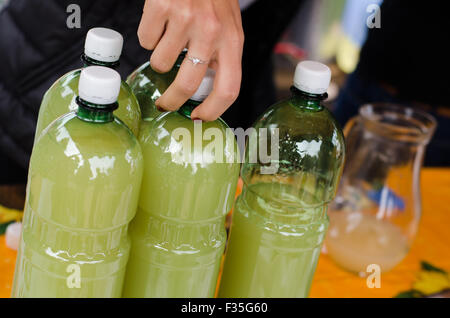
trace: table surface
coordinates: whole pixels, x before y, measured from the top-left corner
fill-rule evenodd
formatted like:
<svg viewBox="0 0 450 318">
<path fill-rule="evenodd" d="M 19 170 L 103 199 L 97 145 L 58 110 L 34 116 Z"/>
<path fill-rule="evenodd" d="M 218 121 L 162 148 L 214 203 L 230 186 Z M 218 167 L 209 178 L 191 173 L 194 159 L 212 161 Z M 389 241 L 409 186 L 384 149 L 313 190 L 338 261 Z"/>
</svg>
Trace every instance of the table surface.
<svg viewBox="0 0 450 318">
<path fill-rule="evenodd" d="M 418 234 L 409 254 L 402 262 L 389 272 L 381 274 L 381 288 L 367 288 L 366 279 L 345 271 L 336 266 L 325 253 L 321 255 L 313 282 L 310 297 L 392 297 L 403 291 L 411 289 L 413 283 L 420 268 L 420 261 L 426 261 L 442 269 L 450 270 L 450 206 L 445 203 L 450 194 L 450 169 L 427 169 L 422 170 L 421 180 L 422 196 L 422 218 Z M 16 253 L 5 247 L 5 241 L 4 236 L 0 236 L 0 297 L 9 297 L 12 283 Z"/>
</svg>

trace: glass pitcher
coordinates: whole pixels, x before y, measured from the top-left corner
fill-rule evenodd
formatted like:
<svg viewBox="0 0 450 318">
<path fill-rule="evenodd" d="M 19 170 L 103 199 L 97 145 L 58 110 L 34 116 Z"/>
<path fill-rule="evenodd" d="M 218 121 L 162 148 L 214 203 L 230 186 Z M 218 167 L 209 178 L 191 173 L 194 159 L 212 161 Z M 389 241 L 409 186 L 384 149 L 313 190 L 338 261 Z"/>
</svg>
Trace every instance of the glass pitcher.
<svg viewBox="0 0 450 318">
<path fill-rule="evenodd" d="M 330 225 L 326 240 L 326 249 L 333 260 L 342 268 L 363 275 L 370 264 L 378 264 L 383 272 L 390 270 L 406 256 L 417 231 L 421 215 L 420 172 L 426 147 L 436 129 L 436 121 L 432 116 L 417 110 L 389 104 L 368 104 L 360 108 L 359 115 L 350 120 L 343 131 L 346 137 L 347 159 L 337 195 L 329 210 Z"/>
</svg>

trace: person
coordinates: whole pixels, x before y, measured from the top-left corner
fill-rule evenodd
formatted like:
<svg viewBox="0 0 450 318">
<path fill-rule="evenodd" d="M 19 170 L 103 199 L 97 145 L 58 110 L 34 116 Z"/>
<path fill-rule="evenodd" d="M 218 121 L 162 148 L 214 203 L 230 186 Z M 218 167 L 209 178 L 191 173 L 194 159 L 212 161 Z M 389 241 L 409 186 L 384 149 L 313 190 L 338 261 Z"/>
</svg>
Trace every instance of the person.
<svg viewBox="0 0 450 318">
<path fill-rule="evenodd" d="M 210 121 L 217 119 L 236 100 L 240 90 L 241 76 L 241 62 L 244 39 L 240 9 L 238 0 L 221 1 L 201 0 L 195 1 L 187 0 L 183 1 L 165 0 L 146 0 L 141 21 L 138 30 L 139 41 L 144 48 L 153 51 L 150 62 L 153 69 L 161 73 L 168 72 L 174 65 L 178 56 L 184 48 L 188 48 L 187 58 L 183 62 L 174 81 L 167 90 L 156 102 L 156 106 L 168 111 L 175 111 L 182 105 L 194 94 L 205 74 L 208 67 L 216 70 L 214 88 L 209 97 L 192 112 L 192 118 Z"/>
<path fill-rule="evenodd" d="M 170 68 L 175 56 L 186 46 L 189 50 L 189 58 L 185 60 L 174 83 L 158 101 L 158 106 L 167 110 L 174 110 L 181 106 L 197 86 L 207 67 L 215 68 L 218 74 L 213 93 L 193 114 L 197 119 L 212 120 L 224 113 L 223 117 L 231 127 L 248 128 L 276 97 L 272 74 L 271 54 L 275 45 L 301 4 L 303 0 L 232 0 L 222 1 L 206 0 L 186 1 L 164 0 L 121 0 L 35 0 L 15 0 L 7 3 L 0 12 L 0 115 L 0 184 L 25 183 L 40 103 L 45 91 L 62 75 L 81 66 L 80 57 L 86 32 L 93 27 L 102 26 L 114 29 L 123 34 L 125 40 L 123 52 L 118 70 L 124 78 L 137 67 L 149 59 L 149 50 L 153 51 L 151 58 L 152 67 L 162 72 Z M 81 28 L 71 28 L 67 26 L 68 6 L 76 4 L 81 8 Z"/>
<path fill-rule="evenodd" d="M 427 148 L 427 152 L 425 156 L 425 165 L 432 166 L 450 166 L 450 105 L 448 91 L 450 84 L 450 67 L 448 61 L 448 54 L 443 44 L 448 32 L 447 14 L 449 7 L 446 2 L 435 2 L 431 5 L 424 4 L 423 1 L 409 1 L 407 6 L 403 1 L 395 0 L 385 0 L 380 8 L 381 16 L 381 28 L 374 28 L 369 31 L 368 37 L 360 53 L 360 60 L 356 70 L 348 78 L 335 105 L 334 113 L 339 122 L 343 125 L 352 117 L 358 114 L 359 107 L 367 103 L 378 102 L 393 103 L 422 109 L 430 113 L 436 118 L 438 126 L 434 136 Z"/>
</svg>

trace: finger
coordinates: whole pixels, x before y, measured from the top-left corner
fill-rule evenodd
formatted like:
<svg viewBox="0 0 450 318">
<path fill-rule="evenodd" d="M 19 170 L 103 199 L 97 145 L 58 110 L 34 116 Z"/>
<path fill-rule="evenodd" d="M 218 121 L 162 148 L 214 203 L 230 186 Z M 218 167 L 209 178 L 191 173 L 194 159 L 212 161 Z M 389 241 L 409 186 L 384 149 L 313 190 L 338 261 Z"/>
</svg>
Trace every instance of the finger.
<svg viewBox="0 0 450 318">
<path fill-rule="evenodd" d="M 212 54 L 212 47 L 203 42 L 189 46 L 187 55 L 182 64 L 174 81 L 160 98 L 156 102 L 156 106 L 169 111 L 174 111 L 181 107 L 188 99 L 192 97 L 198 88 L 205 74 L 208 67 L 208 62 Z M 191 60 L 195 58 L 199 58 L 202 62 L 196 64 Z"/>
<path fill-rule="evenodd" d="M 228 4 L 231 6 L 233 15 L 236 25 L 242 26 L 242 21 L 241 14 L 240 5 L 238 0 L 231 0 Z"/>
<path fill-rule="evenodd" d="M 221 52 L 218 57 L 218 66 L 213 90 L 206 100 L 192 111 L 191 117 L 201 119 L 205 121 L 211 121 L 215 120 L 229 108 L 237 98 L 239 94 L 242 74 L 241 65 L 241 56 L 239 50 L 233 52 L 232 48 Z"/>
<path fill-rule="evenodd" d="M 142 47 L 148 50 L 153 50 L 156 46 L 161 38 L 164 32 L 169 10 L 168 1 L 160 0 L 146 0 L 144 7 L 142 17 L 138 29 L 138 35 L 139 41 Z"/>
<path fill-rule="evenodd" d="M 187 37 L 185 33 L 185 25 L 178 20 L 173 19 L 169 21 L 164 34 L 160 41 L 158 43 L 152 54 L 150 62 L 152 69 L 158 72 L 163 73 L 169 72 L 172 68 L 182 50 L 186 47 L 187 41 Z"/>
</svg>

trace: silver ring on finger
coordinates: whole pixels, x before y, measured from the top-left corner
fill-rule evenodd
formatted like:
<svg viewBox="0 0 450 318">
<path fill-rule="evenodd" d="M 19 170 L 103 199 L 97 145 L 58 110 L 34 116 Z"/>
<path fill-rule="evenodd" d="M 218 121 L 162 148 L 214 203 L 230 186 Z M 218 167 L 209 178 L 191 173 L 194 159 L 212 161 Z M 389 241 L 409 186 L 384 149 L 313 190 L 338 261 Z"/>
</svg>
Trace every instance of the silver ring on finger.
<svg viewBox="0 0 450 318">
<path fill-rule="evenodd" d="M 209 64 L 209 61 L 203 60 L 199 58 L 188 55 L 185 57 L 192 62 L 194 66 L 198 64 Z"/>
</svg>

